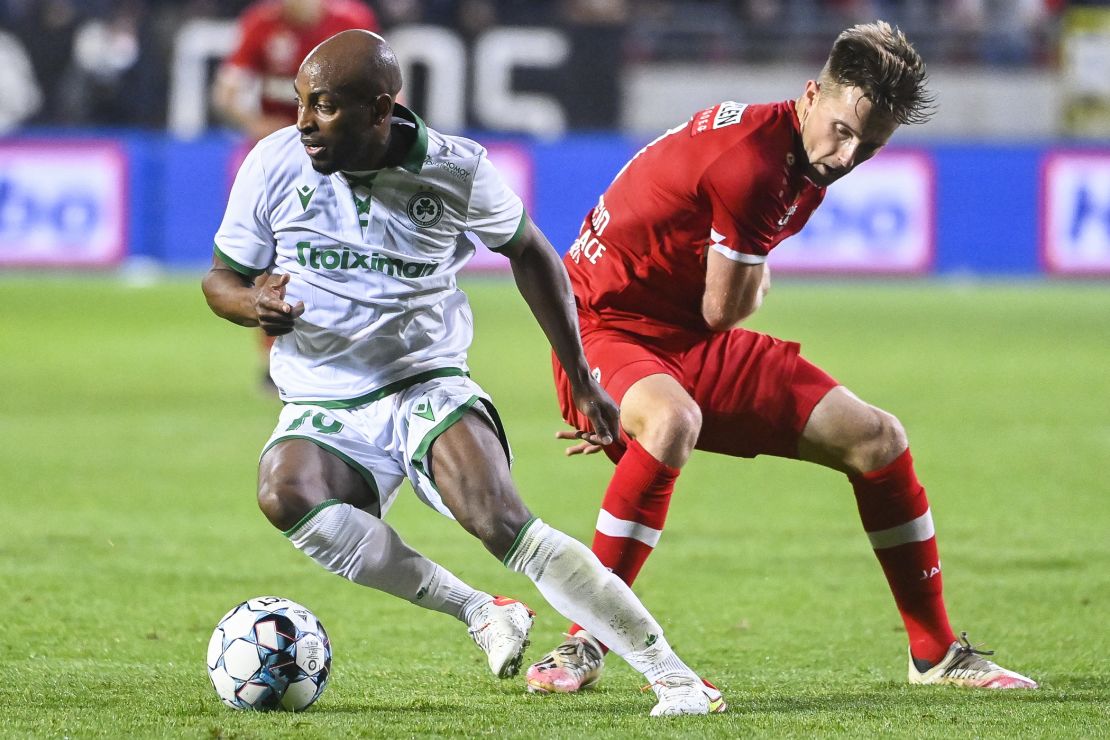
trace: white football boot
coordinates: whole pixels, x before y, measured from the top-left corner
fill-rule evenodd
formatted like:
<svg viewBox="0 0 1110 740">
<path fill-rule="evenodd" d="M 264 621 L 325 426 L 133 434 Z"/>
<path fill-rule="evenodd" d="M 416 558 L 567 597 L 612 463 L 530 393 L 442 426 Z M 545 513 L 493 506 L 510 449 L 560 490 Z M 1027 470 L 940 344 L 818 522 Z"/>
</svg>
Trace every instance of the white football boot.
<svg viewBox="0 0 1110 740">
<path fill-rule="evenodd" d="M 700 715 L 725 712 L 727 708 L 727 704 L 720 692 L 711 684 L 693 674 L 679 674 L 658 679 L 651 686 L 657 696 L 658 702 L 649 714 L 653 717 L 691 715 Z"/>
<path fill-rule="evenodd" d="M 490 670 L 500 678 L 514 677 L 519 671 L 525 650 L 529 644 L 528 637 L 533 624 L 534 612 L 520 601 L 498 596 L 479 607 L 471 617 L 469 633 L 474 642 L 486 653 Z"/>
<path fill-rule="evenodd" d="M 1004 668 L 981 656 L 993 655 L 993 651 L 980 650 L 971 645 L 967 638 L 967 633 L 963 631 L 958 641 L 952 644 L 944 658 L 934 666 L 922 672 L 918 670 L 911 655 L 909 661 L 908 679 L 911 684 L 928 685 L 946 684 L 967 687 L 995 689 L 1035 689 L 1039 686 L 1034 680 Z"/>
</svg>

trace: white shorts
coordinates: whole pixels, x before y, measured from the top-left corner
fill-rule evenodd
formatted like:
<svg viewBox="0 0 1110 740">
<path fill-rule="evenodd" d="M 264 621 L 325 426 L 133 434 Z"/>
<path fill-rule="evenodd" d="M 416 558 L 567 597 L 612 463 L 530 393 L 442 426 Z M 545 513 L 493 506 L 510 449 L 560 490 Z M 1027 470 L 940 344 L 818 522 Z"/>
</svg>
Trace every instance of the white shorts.
<svg viewBox="0 0 1110 740">
<path fill-rule="evenodd" d="M 375 516 L 384 517 L 394 500 L 403 481 L 409 479 L 418 497 L 425 503 L 446 516 L 454 518 L 443 502 L 428 469 L 428 454 L 434 441 L 469 410 L 473 410 L 489 422 L 496 431 L 508 463 L 512 464 L 512 455 L 502 424 L 489 396 L 468 376 L 452 376 L 433 379 L 413 385 L 371 403 L 350 409 L 332 409 L 307 403 L 287 403 L 282 410 L 276 427 L 262 451 L 262 455 L 279 442 L 292 439 L 303 439 L 342 459 L 363 477 L 377 498 L 377 509 L 367 508 Z"/>
</svg>

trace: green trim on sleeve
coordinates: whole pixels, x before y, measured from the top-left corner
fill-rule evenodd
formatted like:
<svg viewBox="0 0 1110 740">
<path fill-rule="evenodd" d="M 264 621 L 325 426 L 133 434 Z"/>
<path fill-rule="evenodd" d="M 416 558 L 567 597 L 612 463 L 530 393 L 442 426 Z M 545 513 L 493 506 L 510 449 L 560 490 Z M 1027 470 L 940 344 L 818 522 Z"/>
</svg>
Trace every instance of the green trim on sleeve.
<svg viewBox="0 0 1110 740">
<path fill-rule="evenodd" d="M 264 273 L 266 269 L 256 269 L 241 264 L 232 259 L 223 252 L 215 243 L 213 247 L 215 256 L 234 271 L 252 279 Z"/>
<path fill-rule="evenodd" d="M 525 536 L 526 532 L 531 528 L 533 524 L 540 520 L 537 516 L 532 516 L 525 524 L 518 533 L 513 544 L 501 561 L 508 568 L 511 559 L 512 559 Z"/>
<path fill-rule="evenodd" d="M 528 216 L 526 211 L 522 211 L 521 219 L 513 235 L 503 244 L 497 247 L 490 247 L 491 251 L 499 252 L 512 246 L 522 238 L 528 221 Z"/>
<path fill-rule="evenodd" d="M 412 455 L 412 464 L 418 469 L 435 485 L 433 477 L 425 465 L 425 461 L 431 446 L 440 435 L 453 425 L 476 403 L 480 400 L 479 396 L 473 395 L 465 402 L 450 413 L 426 434 Z"/>
<path fill-rule="evenodd" d="M 282 532 L 285 537 L 290 538 L 319 512 L 328 507 L 343 503 L 338 499 L 329 499 L 315 506 L 305 515 L 291 528 Z"/>
</svg>

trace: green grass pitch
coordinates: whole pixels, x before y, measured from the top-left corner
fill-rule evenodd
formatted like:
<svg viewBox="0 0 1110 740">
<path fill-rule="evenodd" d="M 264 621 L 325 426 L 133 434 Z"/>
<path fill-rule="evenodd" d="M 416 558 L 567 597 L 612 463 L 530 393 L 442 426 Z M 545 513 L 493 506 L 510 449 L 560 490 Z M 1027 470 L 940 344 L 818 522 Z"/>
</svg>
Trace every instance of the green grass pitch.
<svg viewBox="0 0 1110 740">
<path fill-rule="evenodd" d="M 658 721 L 646 716 L 654 701 L 629 668 L 612 659 L 599 689 L 579 696 L 529 697 L 520 680 L 495 681 L 459 623 L 330 576 L 293 549 L 262 517 L 254 503 L 255 457 L 275 422 L 277 403 L 258 392 L 254 336 L 209 314 L 194 275 L 140 288 L 105 279 L 5 277 L 0 322 L 0 737 L 407 737 L 450 736 L 579 737 L 736 736 L 1086 737 L 1110 734 L 1110 292 L 1105 284 L 950 285 L 912 282 L 828 283 L 779 280 L 752 326 L 803 343 L 806 354 L 864 398 L 897 414 L 905 424 L 934 509 L 953 624 L 998 650 L 998 661 L 1043 681 L 1038 692 L 999 694 L 907 686 L 901 623 L 860 527 L 848 483 L 832 472 L 790 461 L 695 456 L 680 479 L 666 535 L 636 587 L 684 658 L 723 689 L 732 706 L 728 715 Z M 495 397 L 515 446 L 515 478 L 533 511 L 587 542 L 610 467 L 605 458 L 563 458 L 545 341 L 509 281 L 470 280 L 478 336 L 471 357 L 474 377 Z M 333 678 L 321 701 L 303 715 L 237 713 L 218 703 L 203 666 L 207 640 L 219 615 L 248 596 L 285 595 L 314 609 L 334 638 Z M 539 658 L 566 627 L 523 576 L 509 573 L 455 525 L 404 494 L 389 518 L 409 542 L 479 587 L 524 598 L 539 612 L 527 659 Z"/>
</svg>

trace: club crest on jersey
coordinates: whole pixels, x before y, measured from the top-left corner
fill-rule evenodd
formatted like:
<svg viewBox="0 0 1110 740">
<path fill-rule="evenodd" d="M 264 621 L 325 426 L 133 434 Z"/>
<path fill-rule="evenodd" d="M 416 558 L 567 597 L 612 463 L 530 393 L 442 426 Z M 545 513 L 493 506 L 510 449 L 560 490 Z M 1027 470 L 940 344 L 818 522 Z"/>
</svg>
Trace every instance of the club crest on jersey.
<svg viewBox="0 0 1110 740">
<path fill-rule="evenodd" d="M 419 227 L 426 228 L 436 225 L 442 219 L 444 212 L 444 205 L 442 199 L 434 193 L 426 191 L 416 193 L 407 203 L 407 213 L 412 223 Z"/>
<path fill-rule="evenodd" d="M 777 221 L 777 230 L 782 230 L 786 225 L 797 210 L 798 206 L 797 203 L 793 203 L 787 210 L 784 216 Z"/>
</svg>

